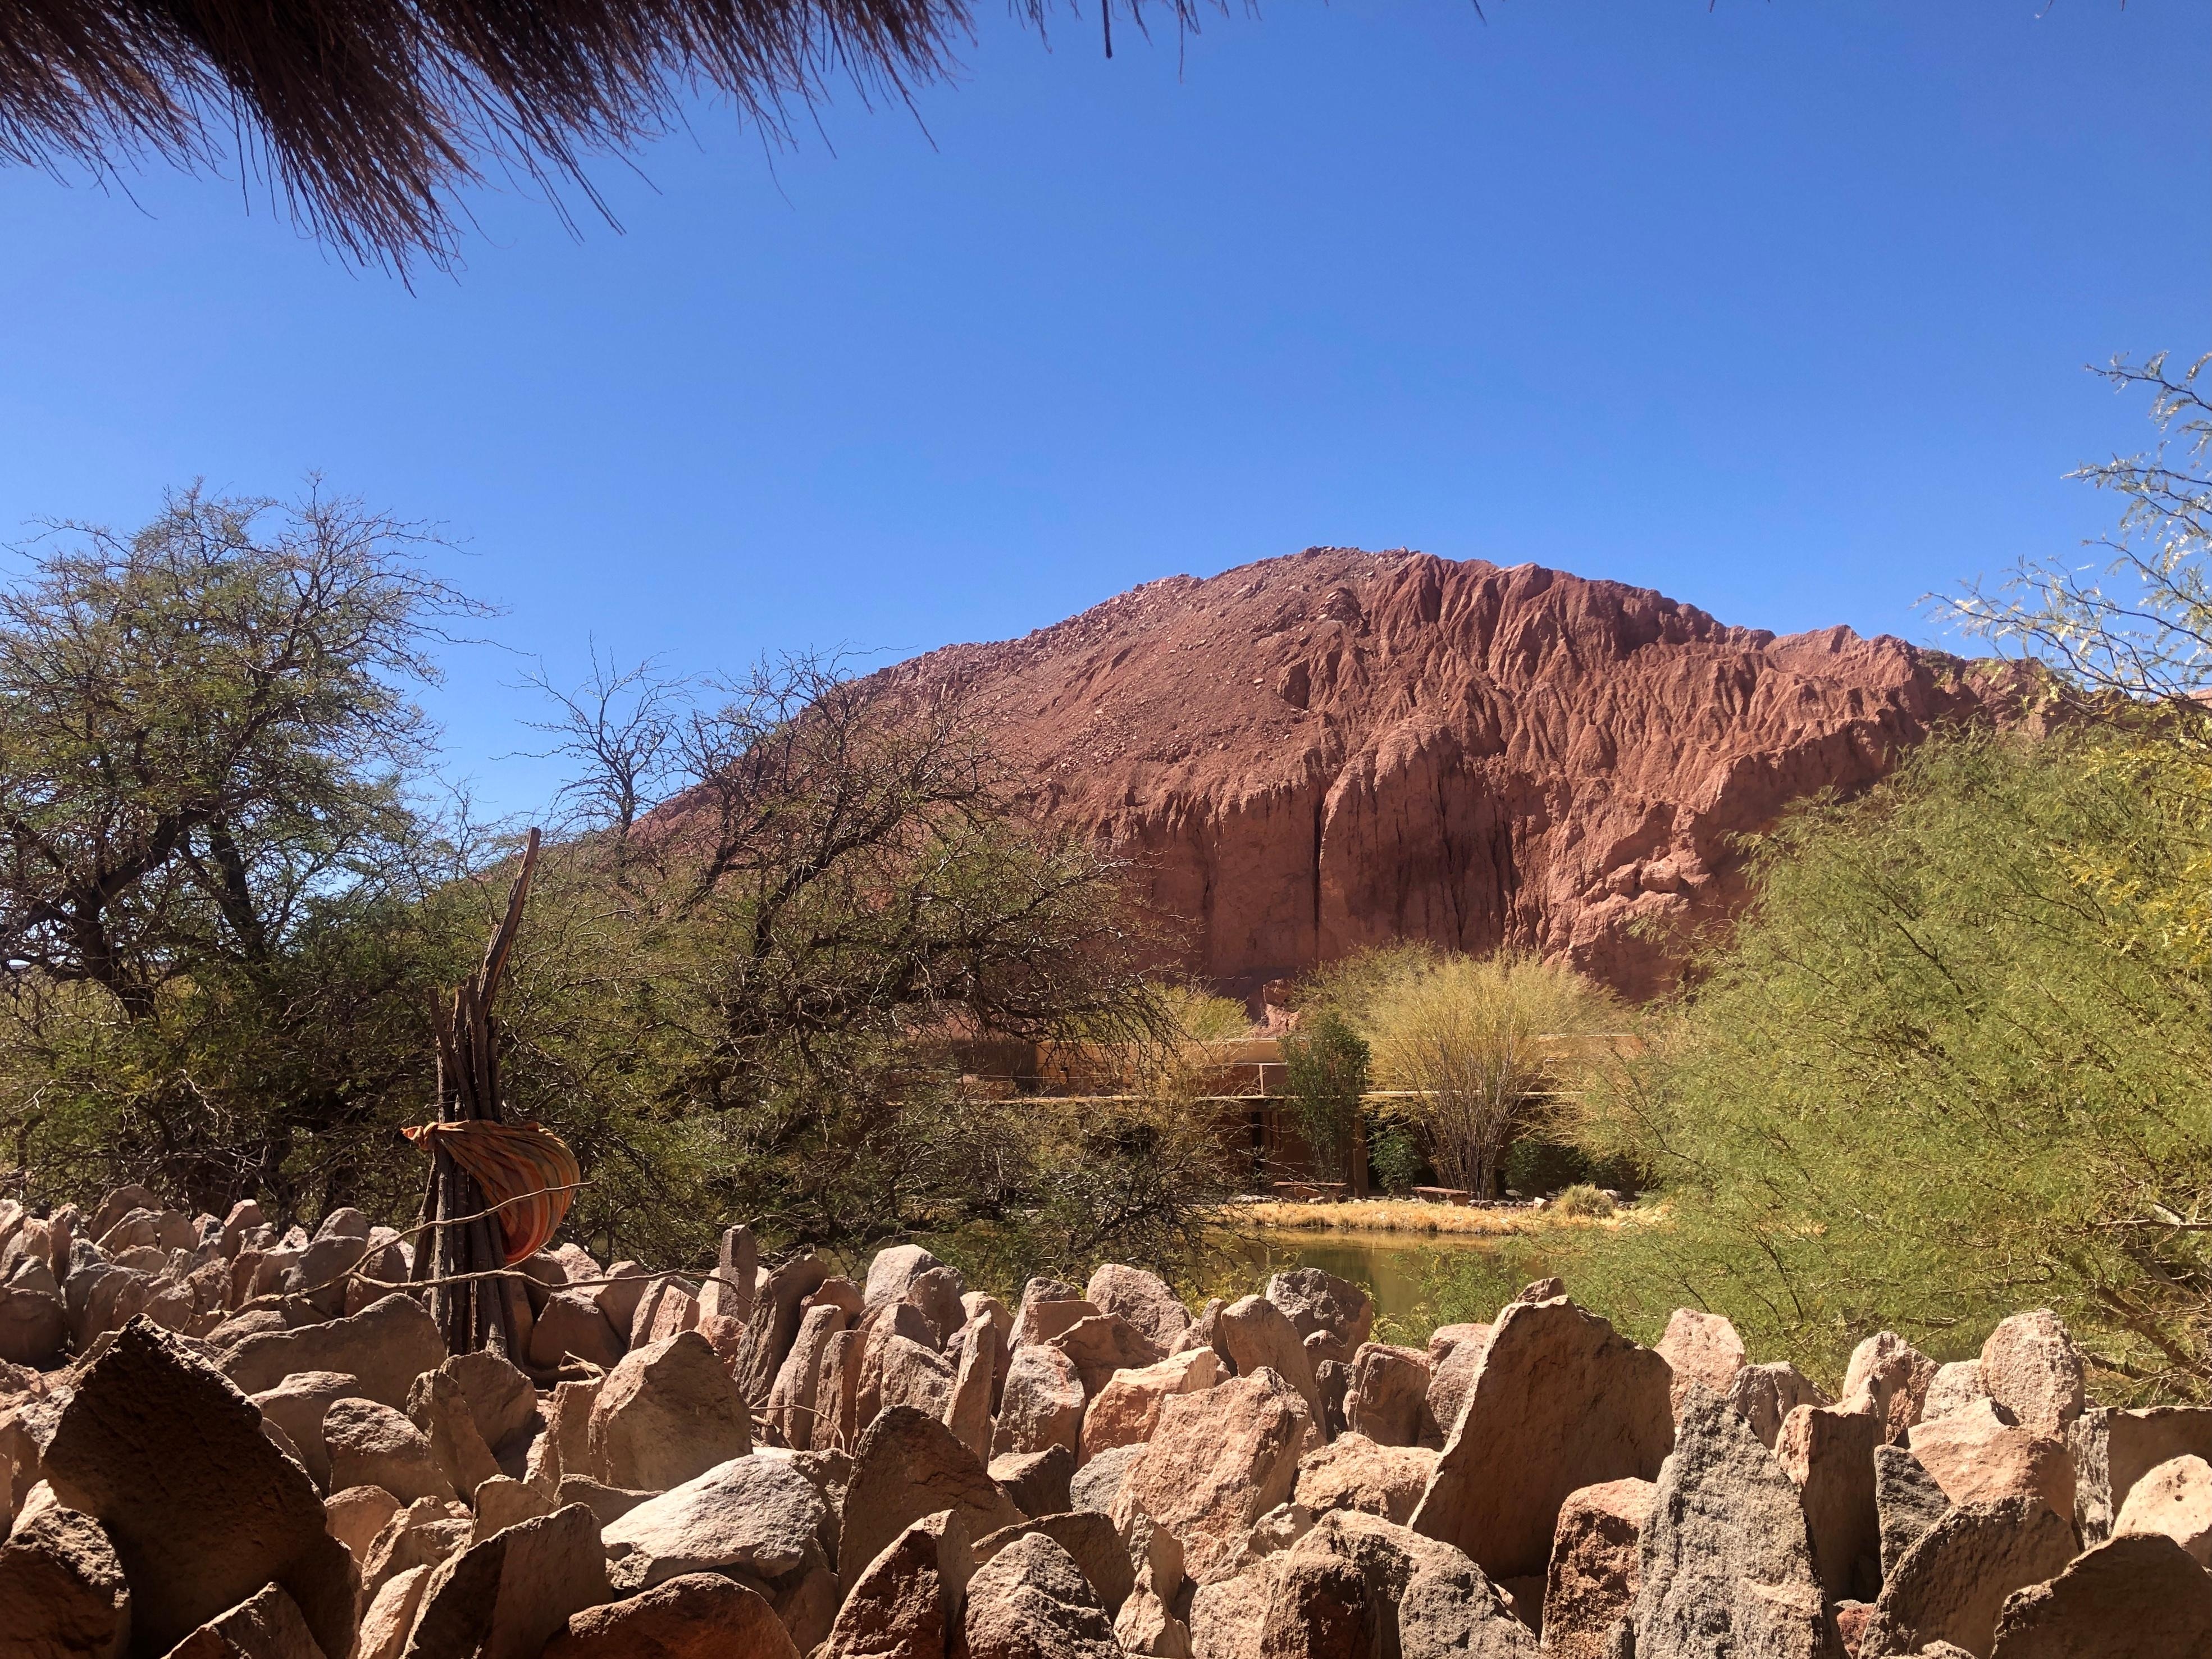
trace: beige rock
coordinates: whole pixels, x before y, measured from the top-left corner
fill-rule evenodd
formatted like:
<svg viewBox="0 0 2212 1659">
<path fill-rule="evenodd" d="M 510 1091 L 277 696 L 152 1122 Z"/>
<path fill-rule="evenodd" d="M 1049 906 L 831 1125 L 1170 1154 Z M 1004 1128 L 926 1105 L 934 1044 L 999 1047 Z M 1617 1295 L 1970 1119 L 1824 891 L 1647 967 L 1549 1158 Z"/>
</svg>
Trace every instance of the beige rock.
<svg viewBox="0 0 2212 1659">
<path fill-rule="evenodd" d="M 1185 1548 L 1188 1575 L 1200 1584 L 1233 1573 L 1246 1535 L 1255 1522 L 1288 1498 L 1297 1477 L 1299 1455 L 1311 1424 L 1302 1394 L 1269 1369 L 1194 1394 L 1171 1397 L 1164 1403 L 1154 1436 L 1126 1471 L 1115 1501 L 1114 1517 L 1125 1532 L 1139 1510 L 1174 1534 Z"/>
<path fill-rule="evenodd" d="M 708 1343 L 695 1331 L 684 1331 L 631 1352 L 605 1377 L 591 1412 L 589 1435 L 592 1467 L 607 1484 L 627 1488 L 667 1491 L 750 1449 L 750 1420 L 745 1401 Z"/>
<path fill-rule="evenodd" d="M 428 1565 L 417 1565 L 391 1577 L 367 1603 L 361 1625 L 355 1659 L 401 1659 L 434 1569 Z"/>
<path fill-rule="evenodd" d="M 634 1324 L 637 1307 L 655 1280 L 640 1263 L 620 1259 L 610 1264 L 604 1276 L 609 1282 L 586 1292 L 620 1343 Z"/>
<path fill-rule="evenodd" d="M 1875 1454 L 1881 1426 L 1870 1412 L 1850 1412 L 1839 1407 L 1799 1407 L 1786 1418 L 1775 1449 L 1780 1462 L 1799 1489 L 1816 1570 L 1825 1596 L 1832 1601 L 1877 1594 L 1880 1582 L 1881 1532 L 1876 1503 Z"/>
<path fill-rule="evenodd" d="M 961 1302 L 965 1291 L 965 1283 L 957 1269 L 941 1264 L 931 1267 L 917 1275 L 908 1284 L 903 1299 L 923 1314 L 934 1335 L 934 1346 L 939 1348 L 965 1322 L 965 1311 Z"/>
<path fill-rule="evenodd" d="M 2212 1569 L 2212 1468 L 2203 1458 L 2185 1455 L 2155 1466 L 2136 1482 L 2120 1511 L 2114 1528 L 2114 1536 L 2156 1534 L 2173 1539 L 2200 1567 Z"/>
<path fill-rule="evenodd" d="M 1688 1309 L 1676 1309 L 1655 1349 L 1668 1362 L 1674 1374 L 1673 1397 L 1679 1412 L 1686 1383 L 1693 1380 L 1725 1396 L 1748 1359 L 1745 1346 L 1731 1322 L 1721 1316 Z"/>
<path fill-rule="evenodd" d="M 1026 1281 L 1017 1307 L 1011 1342 L 1016 1347 L 1030 1341 L 1047 1340 L 1036 1333 L 1030 1324 L 1030 1310 L 1042 1303 L 1084 1300 L 1080 1287 L 1048 1278 L 1037 1277 Z M 1074 1321 L 1070 1316 L 1055 1327 L 1054 1333 Z M 1085 1304 L 1087 1314 L 1100 1311 L 1094 1304 Z"/>
<path fill-rule="evenodd" d="M 2021 1495 L 2035 1497 L 2070 1522 L 2075 1508 L 2075 1477 L 2064 1443 L 2057 1437 L 2002 1421 L 1992 1400 L 1985 1399 L 1936 1421 L 1917 1425 L 1908 1432 L 1911 1449 L 1954 1505 Z"/>
<path fill-rule="evenodd" d="M 697 1303 L 688 1284 L 668 1274 L 657 1279 L 641 1298 L 628 1334 L 628 1347 L 634 1351 L 696 1328 L 700 1316 Z"/>
<path fill-rule="evenodd" d="M 1468 1327 L 1479 1334 L 1452 1343 L 1442 1358 L 1433 1362 L 1431 1379 L 1425 1404 L 1430 1421 L 1435 1425 L 1430 1443 L 1440 1449 L 1457 1422 L 1492 1336 L 1492 1326 Z"/>
<path fill-rule="evenodd" d="M 1955 1507 L 1905 1553 L 1887 1582 L 1861 1638 L 1857 1659 L 1891 1659 L 1928 1651 L 1937 1642 L 1951 1642 L 1978 1659 L 1990 1659 L 1998 1611 L 2013 1591 L 2056 1577 L 2075 1553 L 2074 1528 L 2037 1498 L 2017 1497 Z"/>
<path fill-rule="evenodd" d="M 1778 1441 L 1781 1427 L 1790 1413 L 1801 1406 L 1826 1407 L 1832 1403 L 1827 1395 L 1789 1362 L 1745 1365 L 1737 1371 L 1723 1397 L 1745 1418 L 1762 1443 L 1772 1449 Z"/>
<path fill-rule="evenodd" d="M 572 1614 L 611 1599 L 597 1522 L 589 1510 L 574 1504 L 508 1528 L 446 1560 L 431 1575 L 404 1659 L 537 1659 Z"/>
<path fill-rule="evenodd" d="M 331 1535 L 348 1547 L 357 1562 L 365 1562 L 376 1537 L 402 1507 L 396 1497 L 380 1486 L 367 1485 L 345 1487 L 331 1493 L 325 1501 L 326 1524 Z"/>
<path fill-rule="evenodd" d="M 1197 1585 L 1191 1601 L 1188 1621 L 1192 1640 L 1193 1659 L 1262 1659 L 1261 1639 L 1268 1610 L 1285 1560 L 1277 1554 L 1255 1563 L 1230 1577 Z"/>
<path fill-rule="evenodd" d="M 636 1596 L 570 1614 L 565 1630 L 544 1649 L 544 1659 L 796 1659 L 799 1651 L 773 1606 L 754 1589 L 716 1574 L 696 1574 L 674 1578 Z"/>
<path fill-rule="evenodd" d="M 1949 1362 L 1939 1365 L 1923 1402 L 1922 1421 L 1931 1421 L 1971 1406 L 1979 1399 L 1990 1397 L 1982 1384 L 1979 1360 Z"/>
<path fill-rule="evenodd" d="M 1347 1363 L 1371 1334 L 1374 1316 L 1373 1301 L 1360 1286 L 1316 1268 L 1296 1268 L 1273 1273 L 1268 1280 L 1265 1298 L 1285 1313 L 1303 1343 L 1316 1334 L 1325 1338 L 1326 1351 L 1320 1357 Z"/>
<path fill-rule="evenodd" d="M 360 1377 L 366 1397 L 403 1411 L 415 1376 L 438 1366 L 447 1357 L 445 1346 L 427 1310 L 409 1296 L 393 1292 L 355 1316 L 246 1338 L 222 1361 L 222 1370 L 244 1392 L 253 1395 L 274 1387 L 285 1377 L 305 1370 L 347 1373 Z"/>
<path fill-rule="evenodd" d="M 810 1442 L 810 1449 L 848 1451 L 857 1443 L 861 1429 L 859 1420 L 858 1398 L 866 1336 L 861 1331 L 849 1329 L 836 1333 L 826 1342 L 816 1390 L 816 1425 Z"/>
<path fill-rule="evenodd" d="M 1405 1447 L 1425 1445 L 1439 1437 L 1439 1431 L 1428 1412 L 1427 1396 L 1432 1380 L 1429 1361 L 1421 1351 L 1370 1342 L 1361 1346 L 1354 1357 L 1345 1407 L 1346 1428 L 1381 1445 Z"/>
<path fill-rule="evenodd" d="M 459 1386 L 479 1436 L 495 1455 L 518 1436 L 530 1431 L 538 1424 L 538 1400 L 530 1378 L 505 1357 L 487 1350 L 448 1357 L 439 1367 Z"/>
<path fill-rule="evenodd" d="M 1085 1462 L 1110 1448 L 1139 1443 L 1151 1437 L 1166 1400 L 1177 1395 L 1197 1392 L 1213 1386 L 1220 1376 L 1218 1356 L 1209 1347 L 1178 1352 L 1152 1365 L 1117 1372 L 1091 1399 L 1082 1417 L 1081 1452 Z"/>
<path fill-rule="evenodd" d="M 925 1315 L 913 1304 L 902 1301 L 880 1306 L 864 1313 L 857 1328 L 863 1335 L 856 1401 L 855 1422 L 865 1427 L 884 1408 L 883 1375 L 892 1340 L 898 1337 L 924 1350 L 933 1351 L 934 1331 Z"/>
<path fill-rule="evenodd" d="M 1894 1333 L 1882 1332 L 1862 1340 L 1851 1356 L 1842 1386 L 1842 1403 L 1848 1407 L 1863 1402 L 1884 1425 L 1883 1439 L 1887 1443 L 1905 1444 L 1911 1427 L 1919 1420 L 1925 1398 L 1937 1369 L 1934 1362 Z"/>
<path fill-rule="evenodd" d="M 830 1339 L 845 1328 L 848 1316 L 843 1308 L 825 1303 L 805 1310 L 793 1344 L 772 1384 L 765 1413 L 766 1420 L 791 1448 L 806 1449 L 814 1445 L 817 1393 L 823 1358 Z"/>
<path fill-rule="evenodd" d="M 1082 1296 L 1102 1312 L 1122 1316 L 1160 1352 L 1166 1353 L 1193 1323 L 1189 1313 L 1165 1281 L 1154 1273 L 1124 1265 L 1109 1263 L 1100 1266 L 1093 1273 Z"/>
<path fill-rule="evenodd" d="M 131 1631 L 131 1594 L 120 1564 L 101 1526 L 88 1516 L 58 1507 L 48 1507 L 18 1523 L 0 1547 L 0 1648 L 23 1659 L 118 1659 L 128 1651 Z"/>
<path fill-rule="evenodd" d="M 410 1393 L 407 1414 L 428 1440 L 434 1460 L 462 1500 L 470 1501 L 479 1485 L 501 1473 L 476 1424 L 468 1397 L 455 1377 L 443 1368 L 418 1376 Z"/>
<path fill-rule="evenodd" d="M 1032 1517 L 1072 1510 L 1071 1483 L 1076 1468 L 1074 1457 L 1065 1447 L 1054 1446 L 1041 1453 L 1003 1455 L 988 1462 L 986 1468 L 1023 1515 Z"/>
<path fill-rule="evenodd" d="M 944 1659 L 960 1636 L 963 1603 L 975 1561 L 960 1513 L 947 1510 L 909 1525 L 870 1564 L 848 1566 L 854 1582 L 837 1614 L 823 1659 Z"/>
<path fill-rule="evenodd" d="M 2160 1534 L 2121 1534 L 2073 1559 L 2053 1580 L 2016 1591 L 2005 1601 L 1997 1620 L 1994 1659 L 2167 1659 L 2212 1652 L 2212 1579 L 2176 1542 Z"/>
<path fill-rule="evenodd" d="M 279 1452 L 260 1432 L 260 1413 L 234 1388 L 173 1336 L 141 1321 L 128 1325 L 80 1376 L 41 1461 L 43 1474 L 62 1504 L 92 1517 L 106 1528 L 131 1586 L 133 1646 L 161 1654 L 193 1629 L 276 1581 L 292 1595 L 325 1651 L 350 1647 L 357 1583 L 352 1556 L 328 1532 L 321 1498 L 305 1470 Z"/>
<path fill-rule="evenodd" d="M 750 1227 L 740 1224 L 726 1230 L 720 1242 L 714 1275 L 702 1288 L 698 1297 L 701 1317 L 729 1317 L 742 1326 L 749 1320 L 753 1304 L 758 1261 L 758 1243 Z"/>
<path fill-rule="evenodd" d="M 1034 1534 L 1048 1537 L 1068 1553 L 1109 1618 L 1118 1613 L 1134 1585 L 1132 1557 L 1109 1517 L 1093 1511 L 1060 1511 L 1037 1516 L 976 1540 L 973 1552 L 979 1567 L 1020 1538 Z"/>
<path fill-rule="evenodd" d="M 1253 1295 L 1227 1304 L 1218 1314 L 1212 1346 L 1238 1376 L 1249 1376 L 1263 1368 L 1271 1370 L 1297 1389 L 1304 1401 L 1319 1443 L 1319 1430 L 1324 1420 L 1322 1402 L 1302 1338 L 1290 1317 L 1273 1301 Z"/>
<path fill-rule="evenodd" d="M 1081 1321 L 1098 1316 L 1100 1310 L 1086 1300 L 1070 1296 L 1063 1298 L 1025 1300 L 1017 1316 L 1012 1344 L 1017 1352 L 1022 1346 L 1047 1343 Z"/>
<path fill-rule="evenodd" d="M 789 1461 L 750 1455 L 726 1462 L 681 1486 L 639 1504 L 602 1528 L 603 1541 L 613 1559 L 609 1579 L 616 1591 L 629 1594 L 686 1574 L 705 1571 L 736 1572 L 774 1585 L 829 1564 L 821 1538 L 829 1518 L 829 1507 L 814 1483 Z"/>
<path fill-rule="evenodd" d="M 1541 1626 L 1543 1650 L 1566 1659 L 1604 1659 L 1615 1627 L 1632 1615 L 1641 1580 L 1639 1553 L 1641 1534 L 1657 1490 L 1655 1482 L 1632 1479 L 1601 1483 L 1571 1492 L 1561 1507 L 1542 1595 Z"/>
<path fill-rule="evenodd" d="M 832 1276 L 829 1263 L 807 1250 L 771 1268 L 759 1283 L 747 1329 L 748 1359 L 736 1377 L 744 1396 L 753 1407 L 764 1407 L 782 1361 L 793 1346 L 805 1310 L 805 1302 Z"/>
<path fill-rule="evenodd" d="M 903 1336 L 893 1334 L 882 1347 L 880 1397 L 882 1410 L 908 1405 L 942 1419 L 949 1416 L 957 1375 L 954 1366 L 933 1349 Z"/>
<path fill-rule="evenodd" d="M 884 1412 L 865 1432 L 854 1455 L 854 1469 L 845 1496 L 839 1559 L 848 1566 L 872 1561 L 913 1522 L 947 1508 L 959 1511 L 970 1537 L 981 1536 L 1024 1519 L 1018 1509 L 972 1452 L 960 1443 L 941 1421 L 908 1407 Z"/>
<path fill-rule="evenodd" d="M 503 1474 L 491 1477 L 477 1486 L 472 1501 L 475 1511 L 468 1541 L 471 1547 L 511 1526 L 550 1514 L 559 1506 L 555 1498 L 539 1488 Z"/>
<path fill-rule="evenodd" d="M 2066 1425 L 2081 1414 L 2085 1404 L 2083 1358 L 2057 1315 L 2048 1309 L 2011 1316 L 1999 1323 L 1984 1343 L 1978 1366 L 1982 1387 L 2023 1426 L 2044 1434 L 2062 1435 Z"/>
<path fill-rule="evenodd" d="M 1359 1511 L 1338 1511 L 1327 1516 L 1286 1552 L 1262 1629 L 1261 1651 L 1271 1659 L 1328 1659 L 1349 1652 L 1480 1656 L 1480 1659 L 1534 1659 L 1538 1645 L 1479 1568 L 1457 1549 Z"/>
<path fill-rule="evenodd" d="M 924 1273 L 944 1265 L 930 1251 L 918 1244 L 905 1244 L 882 1249 L 871 1261 L 864 1290 L 863 1311 L 904 1301 L 908 1286 Z"/>
<path fill-rule="evenodd" d="M 1489 1324 L 1479 1322 L 1460 1322 L 1434 1328 L 1428 1340 L 1426 1352 L 1432 1368 L 1442 1364 L 1454 1348 L 1468 1340 L 1487 1342 L 1492 1328 Z"/>
<path fill-rule="evenodd" d="M 1510 1577 L 1543 1571 L 1560 1505 L 1573 1491 L 1615 1479 L 1654 1479 L 1673 1441 L 1669 1368 L 1658 1355 L 1618 1335 L 1607 1322 L 1562 1299 L 1510 1305 L 1502 1312 L 1431 1485 L 1412 1522 L 1414 1530 L 1455 1545 L 1496 1577 Z"/>
<path fill-rule="evenodd" d="M 1050 1340 L 1050 1344 L 1066 1354 L 1074 1365 L 1087 1397 L 1094 1397 L 1119 1370 L 1142 1369 L 1163 1359 L 1166 1352 L 1118 1314 L 1102 1313 L 1079 1320 Z"/>
<path fill-rule="evenodd" d="M 602 1527 L 611 1526 L 641 1504 L 663 1494 L 651 1492 L 611 1487 L 588 1478 L 572 1474 L 561 1477 L 556 1494 L 556 1509 L 578 1504 L 591 1509 Z"/>
<path fill-rule="evenodd" d="M 1040 1533 L 1023 1536 L 978 1568 L 969 1582 L 963 1627 L 970 1659 L 1121 1659 L 1111 1622 L 1077 1565 L 1064 1548 Z"/>
<path fill-rule="evenodd" d="M 395 1514 L 373 1541 L 361 1566 L 361 1599 L 373 1601 L 393 1578 L 416 1567 L 434 1567 L 466 1546 L 470 1530 L 468 1522 L 453 1512 L 458 1507 L 432 1498 L 417 1500 Z"/>
<path fill-rule="evenodd" d="M 295 1601 L 279 1586 L 271 1583 L 236 1607 L 198 1627 L 172 1649 L 167 1659 L 325 1659 Z"/>
<path fill-rule="evenodd" d="M 1439 1454 L 1423 1447 L 1379 1444 L 1357 1431 L 1350 1431 L 1328 1444 L 1300 1457 L 1292 1498 L 1317 1516 L 1341 1509 L 1359 1510 L 1401 1525 L 1408 1523 L 1434 1472 Z"/>
<path fill-rule="evenodd" d="M 275 1387 L 251 1397 L 266 1423 L 273 1423 L 286 1433 L 309 1473 L 325 1491 L 331 1490 L 330 1458 L 323 1434 L 323 1419 L 330 1405 L 340 1398 L 363 1397 L 363 1383 L 356 1377 L 342 1373 L 310 1371 L 289 1376 Z"/>
<path fill-rule="evenodd" d="M 2076 1474 L 2076 1518 L 2085 1544 L 2093 1545 L 2106 1538 L 2135 1482 L 2152 1468 L 2177 1455 L 2193 1455 L 2212 1462 L 2212 1407 L 2169 1407 L 2122 1410 L 2090 1407 L 2067 1428 L 2067 1445 Z"/>
<path fill-rule="evenodd" d="M 430 1441 L 404 1413 L 370 1400 L 347 1397 L 331 1402 L 321 1428 L 331 1462 L 331 1484 L 333 1489 L 367 1485 L 380 1486 L 404 1504 L 427 1497 L 446 1501 L 457 1496 L 452 1482 L 436 1460 Z"/>
<path fill-rule="evenodd" d="M 982 1459 L 989 1455 L 993 1430 L 993 1401 L 1003 1347 L 1001 1327 L 988 1315 L 964 1326 L 952 1393 L 945 1414 L 945 1420 L 957 1439 Z"/>
<path fill-rule="evenodd" d="M 1041 1341 L 1017 1348 L 1008 1369 L 993 1439 L 994 1454 L 1041 1451 L 1054 1444 L 1078 1449 L 1086 1398 L 1073 1362 L 1060 1350 Z"/>
<path fill-rule="evenodd" d="M 556 1383 L 547 1407 L 546 1430 L 539 1443 L 541 1454 L 532 1481 L 549 1492 L 556 1491 L 561 1479 L 572 1474 L 592 1478 L 593 1465 L 589 1437 L 590 1418 L 604 1379 Z"/>
</svg>

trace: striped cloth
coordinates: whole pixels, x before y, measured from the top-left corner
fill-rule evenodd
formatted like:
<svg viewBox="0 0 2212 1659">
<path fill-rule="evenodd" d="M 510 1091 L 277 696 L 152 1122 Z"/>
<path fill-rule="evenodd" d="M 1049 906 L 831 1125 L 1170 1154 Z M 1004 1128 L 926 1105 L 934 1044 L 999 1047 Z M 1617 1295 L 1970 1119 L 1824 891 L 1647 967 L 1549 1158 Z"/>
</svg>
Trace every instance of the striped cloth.
<svg viewBox="0 0 2212 1659">
<path fill-rule="evenodd" d="M 503 1235 L 507 1263 L 514 1264 L 534 1254 L 549 1241 L 568 1212 L 581 1173 L 574 1154 L 558 1137 L 533 1124 L 512 1125 L 480 1121 L 432 1123 L 403 1128 L 402 1133 L 427 1152 L 441 1146 L 483 1188 L 489 1205 L 505 1206 L 496 1212 Z"/>
</svg>

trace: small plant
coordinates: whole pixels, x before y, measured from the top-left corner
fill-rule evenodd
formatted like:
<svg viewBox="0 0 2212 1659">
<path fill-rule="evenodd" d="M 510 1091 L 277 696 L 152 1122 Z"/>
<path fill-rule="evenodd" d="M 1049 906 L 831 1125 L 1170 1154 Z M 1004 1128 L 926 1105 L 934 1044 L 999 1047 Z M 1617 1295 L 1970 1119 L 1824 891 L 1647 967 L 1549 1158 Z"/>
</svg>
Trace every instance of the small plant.
<svg viewBox="0 0 2212 1659">
<path fill-rule="evenodd" d="M 1616 1213 L 1616 1204 L 1603 1190 L 1587 1183 L 1578 1183 L 1565 1188 L 1553 1202 L 1553 1207 L 1559 1213 L 1577 1218 L 1607 1218 Z"/>
<path fill-rule="evenodd" d="M 1334 1179 L 1352 1179 L 1363 1096 L 1367 1087 L 1370 1047 L 1340 1014 L 1326 1010 L 1280 1043 L 1287 1088 L 1286 1103 L 1301 1134 L 1318 1161 Z"/>
<path fill-rule="evenodd" d="M 1370 1176 L 1382 1189 L 1394 1194 L 1405 1193 L 1418 1182 L 1425 1167 L 1425 1159 L 1413 1128 L 1401 1121 L 1385 1121 L 1371 1131 L 1369 1139 L 1369 1163 Z"/>
</svg>

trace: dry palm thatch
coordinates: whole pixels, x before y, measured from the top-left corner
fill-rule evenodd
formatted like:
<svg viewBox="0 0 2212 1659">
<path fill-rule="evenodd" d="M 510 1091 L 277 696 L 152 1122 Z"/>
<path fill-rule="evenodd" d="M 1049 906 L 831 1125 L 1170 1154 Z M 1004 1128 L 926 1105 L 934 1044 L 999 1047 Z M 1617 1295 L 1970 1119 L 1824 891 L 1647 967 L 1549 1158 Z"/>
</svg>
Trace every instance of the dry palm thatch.
<svg viewBox="0 0 2212 1659">
<path fill-rule="evenodd" d="M 945 70 L 949 41 L 969 31 L 968 0 L 0 0 L 0 158 L 50 168 L 76 161 L 105 175 L 124 159 L 149 152 L 188 167 L 216 165 L 234 144 L 285 197 L 296 221 L 356 258 L 405 264 L 419 254 L 442 262 L 453 252 L 453 191 L 491 167 L 584 184 L 579 164 L 587 154 L 620 150 L 665 131 L 686 91 L 717 89 L 774 135 L 839 75 L 868 93 L 900 97 Z M 1114 9 L 1141 24 L 1148 0 L 1100 0 L 1109 53 Z M 1010 0 L 1016 14 L 1039 28 L 1060 0 Z M 1150 0 L 1186 27 L 1207 0 Z"/>
</svg>

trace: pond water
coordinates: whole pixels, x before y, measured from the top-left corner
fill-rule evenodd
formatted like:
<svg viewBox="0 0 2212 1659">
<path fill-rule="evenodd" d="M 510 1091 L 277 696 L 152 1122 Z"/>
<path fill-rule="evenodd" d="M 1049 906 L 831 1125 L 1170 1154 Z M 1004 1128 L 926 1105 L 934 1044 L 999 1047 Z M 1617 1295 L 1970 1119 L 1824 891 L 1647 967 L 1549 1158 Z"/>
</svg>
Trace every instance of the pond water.
<svg viewBox="0 0 2212 1659">
<path fill-rule="evenodd" d="M 1225 1260 L 1217 1275 L 1213 1292 L 1229 1297 L 1260 1292 L 1271 1273 L 1293 1267 L 1318 1268 L 1361 1285 L 1374 1298 L 1377 1311 L 1376 1337 L 1419 1343 L 1434 1326 L 1449 1318 L 1487 1320 L 1526 1283 L 1549 1273 L 1540 1249 L 1541 1241 L 1522 1237 L 1382 1232 L 1310 1231 L 1271 1229 L 1222 1232 L 1212 1241 Z"/>
</svg>

